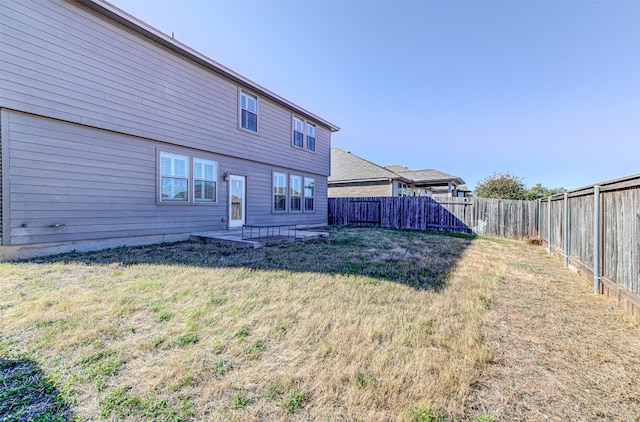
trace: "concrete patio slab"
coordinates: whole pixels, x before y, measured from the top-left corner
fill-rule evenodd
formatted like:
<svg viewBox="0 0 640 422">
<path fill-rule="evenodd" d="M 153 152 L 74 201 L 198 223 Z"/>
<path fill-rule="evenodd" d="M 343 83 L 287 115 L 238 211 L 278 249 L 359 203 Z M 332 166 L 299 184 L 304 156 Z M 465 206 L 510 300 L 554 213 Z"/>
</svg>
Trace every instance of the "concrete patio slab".
<svg viewBox="0 0 640 422">
<path fill-rule="evenodd" d="M 243 234 L 240 228 L 235 230 L 213 231 L 194 233 L 190 236 L 190 240 L 195 241 L 199 241 L 207 243 L 213 243 L 244 248 L 258 248 L 271 245 L 299 242 L 321 239 L 328 239 L 329 235 L 328 232 L 304 230 L 297 230 L 291 232 L 290 236 L 270 236 L 259 240 L 255 239 L 243 239 Z"/>
</svg>

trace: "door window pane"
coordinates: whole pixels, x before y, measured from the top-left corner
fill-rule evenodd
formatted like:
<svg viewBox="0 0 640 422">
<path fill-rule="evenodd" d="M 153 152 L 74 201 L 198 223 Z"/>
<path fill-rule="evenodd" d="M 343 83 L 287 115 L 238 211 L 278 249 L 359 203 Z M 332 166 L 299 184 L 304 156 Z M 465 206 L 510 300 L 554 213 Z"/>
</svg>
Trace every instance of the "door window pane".
<svg viewBox="0 0 640 422">
<path fill-rule="evenodd" d="M 231 185 L 231 220 L 243 220 L 243 199 L 244 195 L 243 182 L 240 180 L 232 180 Z"/>
</svg>

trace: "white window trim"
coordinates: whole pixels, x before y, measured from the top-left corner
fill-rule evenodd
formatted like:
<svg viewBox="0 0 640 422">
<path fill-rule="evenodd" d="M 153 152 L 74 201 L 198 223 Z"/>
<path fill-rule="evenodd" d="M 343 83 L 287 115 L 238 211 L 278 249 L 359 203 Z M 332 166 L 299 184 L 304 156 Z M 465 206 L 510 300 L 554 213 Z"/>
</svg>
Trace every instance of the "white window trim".
<svg viewBox="0 0 640 422">
<path fill-rule="evenodd" d="M 207 159 L 197 156 L 193 156 L 195 157 L 191 157 L 192 169 L 192 176 L 193 186 L 192 190 L 193 194 L 193 199 L 195 203 L 214 203 L 218 202 L 218 166 L 218 162 L 215 160 Z M 196 181 L 210 182 L 214 182 L 214 187 L 213 194 L 214 198 L 212 200 L 208 199 L 204 199 L 196 198 Z M 200 162 L 204 165 L 213 164 L 214 170 L 213 179 L 207 179 L 206 174 L 203 174 L 203 178 L 197 178 L 195 170 L 196 162 Z"/>
<path fill-rule="evenodd" d="M 238 128 L 243 131 L 257 136 L 260 132 L 260 108 L 261 110 L 260 98 L 257 94 L 242 88 L 238 88 Z M 243 127 L 242 122 L 242 110 L 243 112 L 242 103 L 242 98 L 243 94 L 248 96 L 255 97 L 256 103 L 256 131 Z"/>
<path fill-rule="evenodd" d="M 291 141 L 293 147 L 302 149 L 305 145 L 305 129 L 306 127 L 304 119 L 294 115 L 292 118 L 292 122 Z M 295 133 L 298 132 L 302 135 L 302 145 L 295 145 Z M 301 125 L 299 128 L 301 130 L 297 130 L 297 122 Z"/>
<path fill-rule="evenodd" d="M 187 151 L 174 148 L 156 148 L 156 179 L 157 183 L 156 194 L 156 205 L 169 206 L 210 206 L 220 204 L 218 192 L 220 177 L 220 172 L 219 161 L 213 157 L 200 154 L 194 154 L 193 151 Z M 187 200 L 163 200 L 162 195 L 162 155 L 177 157 L 185 157 L 187 164 Z M 200 160 L 215 163 L 216 168 L 214 174 L 215 192 L 214 191 L 215 201 L 205 200 L 196 200 L 195 195 L 195 175 L 194 166 L 196 160 Z"/>
<path fill-rule="evenodd" d="M 289 174 L 289 190 L 288 188 L 289 194 L 289 211 L 293 213 L 299 213 L 303 212 L 304 206 L 304 187 L 303 183 L 304 181 L 304 177 L 300 175 L 296 174 Z M 298 195 L 293 195 L 293 182 L 292 184 L 294 178 L 297 178 L 299 181 L 299 185 L 300 191 Z M 292 206 L 293 198 L 298 197 L 300 201 L 299 209 L 294 210 Z"/>
<path fill-rule="evenodd" d="M 315 153 L 317 149 L 317 125 L 311 122 L 296 114 L 292 114 L 291 125 L 291 146 L 296 149 L 306 151 L 311 153 Z M 294 142 L 294 134 L 296 127 L 296 120 L 302 122 L 302 145 L 296 145 Z M 314 138 L 314 149 L 308 149 L 308 140 L 309 136 L 308 131 L 309 126 L 314 127 L 316 135 Z"/>
<path fill-rule="evenodd" d="M 158 199 L 164 203 L 188 203 L 190 199 L 191 191 L 190 193 L 191 187 L 191 161 L 188 155 L 165 151 L 161 151 L 158 156 L 159 186 L 159 194 Z M 164 178 L 184 180 L 186 191 L 186 195 L 184 199 L 165 199 L 163 196 Z M 175 164 L 179 161 L 184 161 L 185 173 L 184 175 L 175 175 Z M 163 171 L 163 161 L 165 158 L 170 160 L 170 165 L 171 169 L 170 174 L 165 174 Z"/>
<path fill-rule="evenodd" d="M 286 172 L 277 171 L 273 171 L 271 177 L 272 181 L 271 186 L 271 212 L 276 214 L 280 214 L 289 212 L 288 202 L 289 200 L 289 196 L 288 192 L 289 186 L 288 182 L 289 174 Z M 276 175 L 282 175 L 284 182 L 284 209 L 275 209 L 276 187 L 275 179 Z M 282 196 L 281 194 L 277 196 Z"/>
<path fill-rule="evenodd" d="M 316 211 L 316 178 L 314 177 L 303 177 L 303 211 L 306 213 L 315 213 Z M 307 197 L 306 192 L 307 180 L 313 180 L 313 196 Z M 313 209 L 309 210 L 307 210 L 306 205 L 306 199 L 308 198 L 312 198 L 313 200 Z"/>
<path fill-rule="evenodd" d="M 306 121 L 306 125 L 305 129 L 306 131 L 304 136 L 305 142 L 304 146 L 307 151 L 314 152 L 316 151 L 317 131 L 317 126 L 314 124 L 307 122 Z M 309 128 L 313 126 L 314 136 L 313 135 L 314 143 L 314 148 L 312 149 L 309 148 L 309 139 L 310 137 L 309 132 Z"/>
<path fill-rule="evenodd" d="M 272 170 L 271 175 L 271 214 L 283 214 L 316 213 L 317 203 L 316 201 L 317 197 L 317 178 L 306 175 L 302 173 Z M 283 175 L 285 184 L 284 194 L 285 198 L 285 210 L 275 210 L 274 206 L 276 193 L 275 192 L 275 174 Z M 291 177 L 299 177 L 301 182 L 300 203 L 300 210 L 292 210 L 291 207 Z M 313 196 L 306 196 L 306 186 L 309 180 L 313 180 L 314 185 Z M 313 198 L 313 209 L 307 211 L 306 204 L 306 198 Z"/>
</svg>

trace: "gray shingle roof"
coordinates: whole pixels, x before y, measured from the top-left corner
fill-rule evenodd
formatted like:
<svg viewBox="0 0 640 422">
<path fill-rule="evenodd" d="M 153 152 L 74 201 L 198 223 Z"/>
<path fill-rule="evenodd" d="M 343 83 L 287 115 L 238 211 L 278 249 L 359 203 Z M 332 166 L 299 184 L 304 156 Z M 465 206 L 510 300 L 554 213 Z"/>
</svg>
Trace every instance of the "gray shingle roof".
<svg viewBox="0 0 640 422">
<path fill-rule="evenodd" d="M 385 166 L 385 168 L 392 171 L 396 173 L 410 171 L 407 167 L 398 165 L 392 165 L 388 166 Z"/>
<path fill-rule="evenodd" d="M 328 178 L 329 182 L 350 181 L 366 181 L 396 179 L 404 179 L 392 171 L 338 148 L 331 148 L 331 174 Z"/>
<path fill-rule="evenodd" d="M 425 169 L 412 171 L 405 167 L 395 165 L 393 166 L 387 166 L 386 168 L 397 173 L 403 177 L 410 179 L 415 183 L 422 184 L 426 183 L 443 182 L 451 181 L 459 185 L 465 183 L 462 179 L 456 176 L 434 169 Z"/>
<path fill-rule="evenodd" d="M 405 166 L 393 165 L 383 167 L 341 149 L 333 147 L 331 150 L 331 174 L 327 181 L 334 183 L 341 182 L 374 181 L 377 180 L 391 180 L 389 179 L 401 180 L 418 185 L 447 185 L 450 181 L 456 185 L 461 185 L 465 183 L 461 178 L 435 169 L 411 170 Z"/>
</svg>

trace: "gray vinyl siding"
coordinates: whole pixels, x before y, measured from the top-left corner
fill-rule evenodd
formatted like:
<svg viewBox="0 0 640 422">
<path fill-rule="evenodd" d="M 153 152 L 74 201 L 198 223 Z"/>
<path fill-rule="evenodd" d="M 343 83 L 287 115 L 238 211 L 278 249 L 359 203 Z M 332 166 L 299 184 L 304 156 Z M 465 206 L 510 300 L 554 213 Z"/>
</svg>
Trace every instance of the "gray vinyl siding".
<svg viewBox="0 0 640 422">
<path fill-rule="evenodd" d="M 238 118 L 238 85 L 233 82 L 86 9 L 74 2 L 61 0 L 37 0 L 23 1 L 3 0 L 0 4 L 0 36 L 2 40 L 0 55 L 0 106 L 67 121 L 196 149 L 319 175 L 328 176 L 330 172 L 330 130 L 317 122 L 316 153 L 291 147 L 291 111 L 259 95 L 259 133 L 255 135 L 239 129 Z"/>
<path fill-rule="evenodd" d="M 5 137 L 3 141 L 11 184 L 4 189 L 4 197 L 9 198 L 11 205 L 10 218 L 4 220 L 8 235 L 4 244 L 11 245 L 134 237 L 139 236 L 172 234 L 225 229 L 228 216 L 227 185 L 220 176 L 218 183 L 218 204 L 159 204 L 157 200 L 158 171 L 157 156 L 159 150 L 216 160 L 220 174 L 226 171 L 247 176 L 247 222 L 271 222 L 271 176 L 273 170 L 291 172 L 316 178 L 318 198 L 322 189 L 326 189 L 326 177 L 298 171 L 182 147 L 177 147 L 164 143 L 19 112 L 8 111 L 2 114 Z M 326 200 L 318 201 L 318 209 L 313 213 L 272 216 L 277 220 L 287 221 L 296 224 L 326 224 Z"/>
<path fill-rule="evenodd" d="M 273 203 L 272 188 L 272 172 L 270 171 L 266 178 L 262 176 L 248 180 L 248 211 L 247 213 L 248 223 L 262 223 L 277 222 L 294 223 L 302 225 L 326 225 L 328 220 L 328 215 L 326 195 L 326 177 L 284 168 L 274 168 L 271 170 L 291 175 L 296 175 L 314 178 L 315 184 L 315 210 L 311 212 L 295 211 L 297 212 L 272 212 Z M 289 206 L 289 196 L 287 196 L 287 210 Z"/>
</svg>

